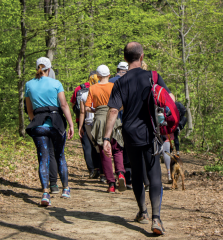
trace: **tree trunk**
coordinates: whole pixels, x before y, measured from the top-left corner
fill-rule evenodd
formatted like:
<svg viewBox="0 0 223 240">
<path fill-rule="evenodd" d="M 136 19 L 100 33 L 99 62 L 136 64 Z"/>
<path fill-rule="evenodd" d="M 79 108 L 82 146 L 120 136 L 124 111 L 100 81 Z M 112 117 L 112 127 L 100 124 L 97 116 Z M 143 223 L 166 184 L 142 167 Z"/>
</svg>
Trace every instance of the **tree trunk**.
<svg viewBox="0 0 223 240">
<path fill-rule="evenodd" d="M 186 130 L 186 137 L 188 137 L 192 131 L 193 127 L 192 121 L 192 117 L 190 107 L 190 101 L 189 90 L 188 79 L 188 75 L 186 63 L 186 56 L 185 41 L 184 28 L 185 8 L 184 0 L 182 1 L 181 10 L 181 32 L 180 30 L 181 36 L 182 56 L 183 66 L 183 74 L 184 80 L 185 94 L 186 106 L 187 112 L 188 126 Z"/>
<path fill-rule="evenodd" d="M 54 23 L 49 20 L 52 20 L 52 19 L 57 17 L 58 5 L 58 0 L 44 0 L 44 8 L 45 18 L 48 22 L 49 21 L 49 28 L 47 31 L 46 38 L 45 36 L 46 44 L 47 48 L 46 55 L 50 60 L 52 62 L 53 60 L 56 47 L 56 32 L 57 34 L 56 26 L 54 26 Z"/>
<path fill-rule="evenodd" d="M 21 27 L 22 41 L 22 45 L 19 53 L 18 56 L 16 64 L 16 70 L 18 77 L 19 81 L 18 82 L 19 104 L 19 108 L 18 106 L 19 112 L 19 135 L 23 137 L 25 137 L 24 117 L 24 105 L 23 101 L 24 95 L 24 86 L 25 82 L 23 77 L 25 72 L 25 52 L 27 44 L 27 32 L 25 24 L 26 3 L 26 0 L 20 0 L 21 6 Z M 23 63 L 22 65 L 22 61 L 23 59 Z"/>
</svg>

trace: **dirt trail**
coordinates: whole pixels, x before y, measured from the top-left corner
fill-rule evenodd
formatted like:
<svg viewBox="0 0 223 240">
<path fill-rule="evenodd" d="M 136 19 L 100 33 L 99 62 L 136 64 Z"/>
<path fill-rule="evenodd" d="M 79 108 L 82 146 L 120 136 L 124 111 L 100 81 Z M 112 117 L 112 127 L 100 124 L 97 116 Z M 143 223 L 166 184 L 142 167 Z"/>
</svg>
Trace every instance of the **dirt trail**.
<svg viewBox="0 0 223 240">
<path fill-rule="evenodd" d="M 186 178 L 186 191 L 181 191 L 181 178 L 178 184 L 179 190 L 170 190 L 170 186 L 167 182 L 165 165 L 161 163 L 163 175 L 164 194 L 161 215 L 162 220 L 166 229 L 166 235 L 157 237 L 152 234 L 150 229 L 152 225 L 135 223 L 133 220 L 138 210 L 133 192 L 129 190 L 122 193 L 110 194 L 106 193 L 107 185 L 99 183 L 99 181 L 88 179 L 88 174 L 85 166 L 81 149 L 78 147 L 76 142 L 68 142 L 68 149 L 69 154 L 67 158 L 69 169 L 69 184 L 71 188 L 72 199 L 61 199 L 59 195 L 51 195 L 52 199 L 52 206 L 45 208 L 39 206 L 41 196 L 40 185 L 36 168 L 37 164 L 36 161 L 24 161 L 13 174 L 7 174 L 7 170 L 0 179 L 0 239 L 60 239 L 64 240 L 79 239 L 172 239 L 223 239 L 223 195 L 222 178 L 217 176 L 207 176 L 206 173 L 202 173 L 203 167 L 207 162 L 203 159 L 196 159 L 190 155 L 181 155 L 184 162 L 184 170 L 187 170 L 189 174 Z M 151 216 L 151 211 L 148 193 L 146 199 L 150 216 Z"/>
</svg>

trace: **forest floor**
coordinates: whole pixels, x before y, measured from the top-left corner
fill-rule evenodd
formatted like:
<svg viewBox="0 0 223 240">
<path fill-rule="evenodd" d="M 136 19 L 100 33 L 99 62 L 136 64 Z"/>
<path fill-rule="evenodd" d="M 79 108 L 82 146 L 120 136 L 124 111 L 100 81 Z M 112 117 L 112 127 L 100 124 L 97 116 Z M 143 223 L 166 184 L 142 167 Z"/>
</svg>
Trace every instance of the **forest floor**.
<svg viewBox="0 0 223 240">
<path fill-rule="evenodd" d="M 0 185 L 0 239 L 59 239 L 63 240 L 80 239 L 169 239 L 223 239 L 223 186 L 222 182 L 223 178 L 214 173 L 208 173 L 204 172 L 204 165 L 208 164 L 204 156 L 196 157 L 192 154 L 180 154 L 184 163 L 184 171 L 187 171 L 185 183 L 186 191 L 181 191 L 181 178 L 178 180 L 178 190 L 170 190 L 171 185 L 167 181 L 165 165 L 161 163 L 163 175 L 162 179 L 164 188 L 161 216 L 166 232 L 164 236 L 157 237 L 151 233 L 151 224 L 140 224 L 133 221 L 138 210 L 135 198 L 132 190 L 128 190 L 122 193 L 110 194 L 106 193 L 107 188 L 107 184 L 103 184 L 96 180 L 89 179 L 80 143 L 76 141 L 69 141 L 67 144 L 67 159 L 69 174 L 69 185 L 71 188 L 71 199 L 61 199 L 59 194 L 51 194 L 52 206 L 45 208 L 39 206 L 42 194 L 40 188 L 37 166 L 37 160 L 32 158 L 33 153 L 18 163 L 16 169 L 11 172 L 7 167 L 1 172 Z M 146 194 L 146 200 L 150 217 L 151 213 L 149 194 Z M 57 184 L 61 187 L 59 179 Z"/>
</svg>

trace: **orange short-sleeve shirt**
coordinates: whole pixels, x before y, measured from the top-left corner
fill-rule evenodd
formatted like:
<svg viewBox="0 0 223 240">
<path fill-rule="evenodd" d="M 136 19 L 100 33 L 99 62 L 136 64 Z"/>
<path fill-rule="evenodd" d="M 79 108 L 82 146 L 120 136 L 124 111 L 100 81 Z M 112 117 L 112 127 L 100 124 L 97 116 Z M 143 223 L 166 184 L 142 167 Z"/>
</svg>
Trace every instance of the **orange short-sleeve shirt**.
<svg viewBox="0 0 223 240">
<path fill-rule="evenodd" d="M 85 106 L 90 107 L 92 107 L 92 103 L 93 103 L 93 107 L 95 108 L 102 105 L 107 105 L 109 100 L 112 89 L 114 85 L 114 83 L 107 82 L 109 83 L 105 84 L 102 84 L 98 83 L 94 85 L 90 86 L 89 91 L 88 97 L 86 102 L 85 105 Z"/>
</svg>

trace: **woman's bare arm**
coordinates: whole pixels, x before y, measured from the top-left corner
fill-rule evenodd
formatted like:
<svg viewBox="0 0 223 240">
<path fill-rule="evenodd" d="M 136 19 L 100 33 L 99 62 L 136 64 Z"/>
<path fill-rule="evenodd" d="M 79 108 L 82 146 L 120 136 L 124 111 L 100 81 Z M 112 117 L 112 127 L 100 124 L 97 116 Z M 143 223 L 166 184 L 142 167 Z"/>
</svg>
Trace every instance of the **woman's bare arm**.
<svg viewBox="0 0 223 240">
<path fill-rule="evenodd" d="M 83 129 L 82 129 L 85 117 L 85 107 L 83 101 L 80 101 L 80 109 L 79 124 L 79 135 L 82 139 L 83 133 Z"/>
<path fill-rule="evenodd" d="M 58 96 L 60 103 L 61 108 L 68 122 L 69 126 L 68 135 L 68 139 L 71 139 L 73 136 L 74 132 L 73 123 L 69 107 L 67 102 L 65 96 L 64 92 L 60 92 L 59 94 L 58 92 Z"/>
<path fill-rule="evenodd" d="M 26 103 L 28 115 L 31 121 L 32 120 L 33 120 L 34 117 L 32 104 L 30 98 L 28 97 L 26 97 Z"/>
</svg>

